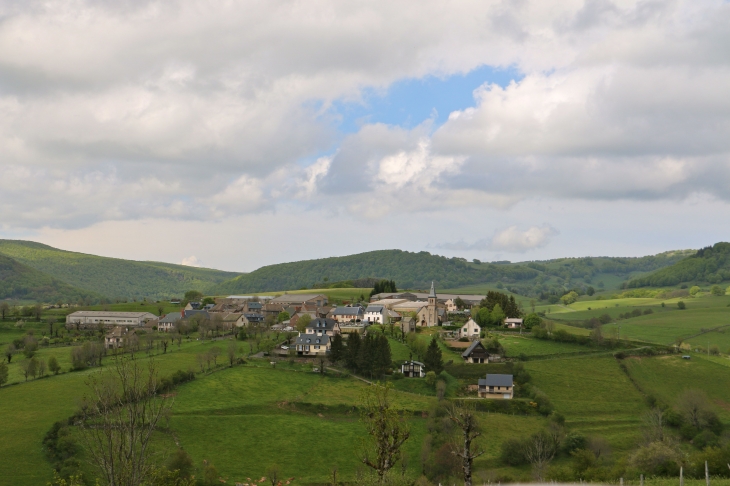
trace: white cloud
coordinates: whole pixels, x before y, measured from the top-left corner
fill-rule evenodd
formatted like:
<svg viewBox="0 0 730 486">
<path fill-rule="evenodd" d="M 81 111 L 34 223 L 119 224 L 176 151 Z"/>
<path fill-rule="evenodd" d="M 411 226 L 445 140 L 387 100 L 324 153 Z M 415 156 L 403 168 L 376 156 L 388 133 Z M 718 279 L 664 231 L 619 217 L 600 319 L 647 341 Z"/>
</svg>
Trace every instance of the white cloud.
<svg viewBox="0 0 730 486">
<path fill-rule="evenodd" d="M 182 259 L 181 264 L 182 265 L 194 267 L 202 267 L 202 262 L 200 262 L 196 256 L 192 255 Z"/>
<path fill-rule="evenodd" d="M 557 230 L 548 225 L 544 225 L 540 227 L 533 226 L 523 231 L 519 230 L 517 226 L 511 226 L 495 233 L 489 245 L 489 249 L 496 251 L 504 251 L 514 253 L 523 253 L 527 251 L 546 246 L 552 237 L 558 234 Z"/>
</svg>

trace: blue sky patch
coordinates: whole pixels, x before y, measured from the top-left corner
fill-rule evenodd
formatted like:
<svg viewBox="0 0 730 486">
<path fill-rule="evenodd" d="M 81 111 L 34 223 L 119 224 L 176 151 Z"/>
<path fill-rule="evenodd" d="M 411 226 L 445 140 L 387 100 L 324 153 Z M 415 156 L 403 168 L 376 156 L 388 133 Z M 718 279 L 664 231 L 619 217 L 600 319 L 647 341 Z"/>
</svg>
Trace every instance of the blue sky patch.
<svg viewBox="0 0 730 486">
<path fill-rule="evenodd" d="M 342 133 L 356 133 L 362 125 L 372 123 L 383 123 L 408 128 L 414 127 L 433 116 L 435 128 L 444 123 L 451 112 L 474 106 L 473 91 L 486 82 L 493 83 L 505 87 L 513 80 L 519 81 L 523 76 L 515 69 L 498 69 L 488 66 L 483 66 L 463 75 L 455 75 L 444 78 L 433 76 L 405 79 L 392 84 L 385 92 L 373 89 L 366 90 L 363 95 L 364 103 L 352 102 L 334 102 L 332 110 L 343 118 L 338 128 Z"/>
</svg>

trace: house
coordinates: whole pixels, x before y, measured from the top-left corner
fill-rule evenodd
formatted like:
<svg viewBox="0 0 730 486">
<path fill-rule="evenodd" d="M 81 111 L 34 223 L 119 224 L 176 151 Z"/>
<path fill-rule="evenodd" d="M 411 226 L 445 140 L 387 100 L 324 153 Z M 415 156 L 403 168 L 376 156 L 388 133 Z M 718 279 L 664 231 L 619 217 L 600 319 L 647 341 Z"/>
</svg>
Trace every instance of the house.
<svg viewBox="0 0 730 486">
<path fill-rule="evenodd" d="M 270 303 L 279 304 L 283 306 L 294 306 L 313 305 L 319 307 L 328 305 L 328 299 L 326 295 L 322 294 L 285 294 L 271 299 Z"/>
<path fill-rule="evenodd" d="M 521 329 L 523 326 L 523 319 L 521 318 L 506 318 L 504 323 L 505 327 L 512 329 Z"/>
<path fill-rule="evenodd" d="M 462 354 L 462 357 L 466 363 L 487 363 L 491 361 L 500 361 L 500 356 L 490 354 L 479 340 L 475 340 Z"/>
<path fill-rule="evenodd" d="M 278 303 L 267 303 L 263 305 L 262 314 L 265 318 L 270 316 L 276 319 L 280 313 L 284 310 L 285 305 Z"/>
<path fill-rule="evenodd" d="M 363 319 L 369 323 L 387 324 L 389 321 L 389 310 L 385 306 L 377 304 L 371 304 L 365 309 Z"/>
<path fill-rule="evenodd" d="M 300 333 L 295 342 L 295 350 L 297 355 L 306 356 L 315 356 L 327 354 L 331 348 L 331 344 L 330 337 L 326 334 L 321 335 L 305 333 Z"/>
<path fill-rule="evenodd" d="M 305 334 L 310 334 L 319 336 L 323 335 L 332 336 L 341 332 L 340 325 L 338 322 L 332 319 L 324 318 L 316 318 L 309 323 L 306 328 Z"/>
<path fill-rule="evenodd" d="M 404 301 L 404 302 L 396 304 L 392 306 L 392 310 L 399 313 L 400 315 L 404 316 L 415 312 L 416 313 L 420 312 L 424 307 L 428 306 L 428 302 L 424 301 Z"/>
<path fill-rule="evenodd" d="M 243 313 L 241 321 L 242 325 L 243 326 L 256 325 L 260 325 L 264 323 L 265 319 L 264 315 L 255 313 Z"/>
<path fill-rule="evenodd" d="M 244 320 L 245 320 L 243 313 L 238 313 L 232 312 L 227 314 L 222 318 L 223 324 L 223 328 L 229 330 L 239 327 L 243 327 L 245 324 Z"/>
<path fill-rule="evenodd" d="M 105 349 L 112 349 L 121 348 L 125 346 L 130 338 L 135 335 L 135 330 L 120 326 L 115 326 L 110 332 L 106 334 L 104 343 Z"/>
<path fill-rule="evenodd" d="M 107 326 L 141 327 L 148 321 L 158 318 L 154 314 L 147 312 L 126 312 L 104 311 L 77 311 L 70 314 L 66 317 L 66 325 L 76 325 L 80 328 L 96 327 L 100 324 Z"/>
<path fill-rule="evenodd" d="M 187 310 L 187 309 L 183 311 L 184 313 L 184 318 L 189 319 L 194 317 L 195 316 L 201 316 L 204 320 L 209 320 L 211 316 L 210 315 L 207 310 Z"/>
<path fill-rule="evenodd" d="M 185 306 L 184 310 L 199 310 L 201 307 L 202 306 L 201 302 L 187 302 L 189 303 Z"/>
<path fill-rule="evenodd" d="M 242 310 L 245 313 L 253 313 L 262 314 L 263 308 L 263 304 L 259 302 L 255 302 L 249 301 L 243 305 Z"/>
<path fill-rule="evenodd" d="M 478 396 L 481 398 L 496 399 L 513 399 L 513 375 L 501 374 L 487 374 L 485 379 L 478 379 Z"/>
<path fill-rule="evenodd" d="M 424 378 L 426 373 L 425 369 L 425 365 L 420 362 L 411 360 L 404 362 L 401 366 L 401 372 L 405 377 L 420 378 Z"/>
<path fill-rule="evenodd" d="M 354 306 L 337 307 L 332 313 L 332 318 L 339 322 L 353 322 L 362 321 L 364 316 L 364 311 L 362 307 L 358 305 Z"/>
<path fill-rule="evenodd" d="M 459 329 L 459 333 L 458 337 L 460 338 L 479 339 L 481 331 L 481 327 L 471 318 Z"/>
<path fill-rule="evenodd" d="M 174 312 L 168 314 L 158 321 L 158 331 L 168 332 L 174 329 L 178 321 L 182 320 L 182 313 L 178 312 Z"/>
<path fill-rule="evenodd" d="M 413 317 L 409 316 L 404 316 L 400 321 L 400 327 L 403 333 L 415 332 L 416 328 L 416 321 Z"/>
</svg>

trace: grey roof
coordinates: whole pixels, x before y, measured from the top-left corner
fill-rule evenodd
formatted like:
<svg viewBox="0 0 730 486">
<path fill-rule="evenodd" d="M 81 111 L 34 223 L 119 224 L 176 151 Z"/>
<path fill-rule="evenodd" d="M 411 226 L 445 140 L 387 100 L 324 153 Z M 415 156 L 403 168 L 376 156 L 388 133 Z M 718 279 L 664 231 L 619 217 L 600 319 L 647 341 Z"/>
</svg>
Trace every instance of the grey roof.
<svg viewBox="0 0 730 486">
<path fill-rule="evenodd" d="M 327 297 L 323 294 L 286 294 L 273 298 L 272 300 L 273 303 L 277 303 L 286 304 L 295 303 L 300 304 L 312 300 L 318 300 L 327 301 Z"/>
<path fill-rule="evenodd" d="M 310 321 L 310 323 L 305 327 L 308 329 L 313 329 L 325 331 L 329 331 L 333 330 L 335 325 L 337 324 L 335 320 L 327 318 L 317 318 Z"/>
<path fill-rule="evenodd" d="M 247 306 L 249 309 L 254 308 L 262 308 L 262 304 L 258 302 L 249 302 L 248 301 Z"/>
<path fill-rule="evenodd" d="M 480 347 L 484 348 L 482 344 L 479 340 L 475 340 L 477 341 L 472 342 L 470 346 L 462 353 L 462 358 L 466 358 L 476 349 L 474 348 Z"/>
<path fill-rule="evenodd" d="M 413 360 L 407 360 L 401 365 L 407 365 L 412 364 L 419 365 L 422 367 L 426 366 L 425 365 L 424 363 Z"/>
<path fill-rule="evenodd" d="M 156 317 L 152 314 L 148 312 L 134 312 L 112 311 L 76 311 L 68 315 L 71 317 L 125 317 L 136 318 L 145 317 L 149 315 Z"/>
<path fill-rule="evenodd" d="M 250 321 L 262 321 L 264 320 L 264 316 L 262 314 L 254 313 L 244 313 L 245 318 L 249 320 Z"/>
<path fill-rule="evenodd" d="M 177 312 L 173 312 L 168 314 L 163 318 L 159 320 L 159 323 L 174 323 L 178 321 L 182 318 L 181 314 Z"/>
<path fill-rule="evenodd" d="M 429 295 L 429 298 L 437 298 L 434 286 L 434 282 L 432 281 L 431 287 Z"/>
<path fill-rule="evenodd" d="M 362 307 L 357 306 L 352 307 L 339 307 L 334 310 L 333 315 L 359 315 L 363 313 Z"/>
<path fill-rule="evenodd" d="M 211 318 L 210 317 L 209 313 L 205 310 L 184 310 L 185 316 L 186 318 L 191 317 L 194 315 L 201 314 L 207 319 Z"/>
<path fill-rule="evenodd" d="M 480 379 L 479 382 L 480 386 L 484 381 L 483 385 L 489 386 L 513 387 L 513 375 L 503 374 L 487 374 L 485 380 Z"/>
<path fill-rule="evenodd" d="M 325 334 L 320 336 L 313 334 L 300 334 L 296 339 L 296 344 L 309 345 L 326 345 L 329 341 L 329 336 Z"/>
<path fill-rule="evenodd" d="M 368 306 L 365 311 L 366 312 L 382 312 L 384 308 L 384 306 L 382 305 L 368 305 Z"/>
</svg>

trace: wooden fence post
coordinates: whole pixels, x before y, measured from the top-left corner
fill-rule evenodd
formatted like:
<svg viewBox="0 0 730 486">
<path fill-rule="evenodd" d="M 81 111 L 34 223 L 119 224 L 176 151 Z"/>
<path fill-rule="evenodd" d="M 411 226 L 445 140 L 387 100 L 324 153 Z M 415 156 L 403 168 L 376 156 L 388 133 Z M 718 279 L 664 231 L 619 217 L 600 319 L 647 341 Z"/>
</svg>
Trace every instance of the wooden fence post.
<svg viewBox="0 0 730 486">
<path fill-rule="evenodd" d="M 683 467 L 680 467 L 680 486 L 684 486 L 683 475 Z"/>
<path fill-rule="evenodd" d="M 705 461 L 705 472 L 706 482 L 706 486 L 710 486 L 710 482 L 708 466 L 708 461 Z"/>
<path fill-rule="evenodd" d="M 644 476 L 642 473 L 640 476 L 640 486 L 644 486 Z"/>
</svg>

